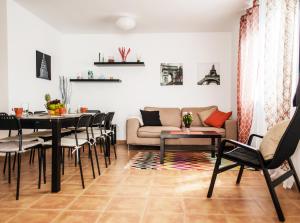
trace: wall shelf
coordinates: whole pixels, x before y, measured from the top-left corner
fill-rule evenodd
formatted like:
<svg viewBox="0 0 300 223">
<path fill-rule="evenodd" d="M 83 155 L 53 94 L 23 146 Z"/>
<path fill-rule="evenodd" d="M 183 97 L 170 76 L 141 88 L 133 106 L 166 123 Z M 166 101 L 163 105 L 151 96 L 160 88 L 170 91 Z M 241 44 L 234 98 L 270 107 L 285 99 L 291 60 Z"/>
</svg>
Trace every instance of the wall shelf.
<svg viewBox="0 0 300 223">
<path fill-rule="evenodd" d="M 143 62 L 112 62 L 114 63 L 106 62 L 94 62 L 94 65 L 99 66 L 145 66 L 145 63 Z"/>
<path fill-rule="evenodd" d="M 70 79 L 71 82 L 123 82 L 119 79 Z"/>
</svg>

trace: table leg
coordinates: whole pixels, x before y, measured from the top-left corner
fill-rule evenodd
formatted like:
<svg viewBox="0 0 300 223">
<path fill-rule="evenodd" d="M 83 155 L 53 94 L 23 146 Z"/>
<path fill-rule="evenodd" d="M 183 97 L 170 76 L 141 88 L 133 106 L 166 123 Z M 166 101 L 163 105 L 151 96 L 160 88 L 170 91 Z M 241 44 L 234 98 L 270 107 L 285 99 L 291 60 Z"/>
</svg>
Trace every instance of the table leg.
<svg viewBox="0 0 300 223">
<path fill-rule="evenodd" d="M 215 138 L 212 138 L 211 140 L 211 144 L 213 148 L 212 147 L 211 156 L 213 158 L 215 158 L 215 154 L 216 148 L 215 143 L 216 145 Z"/>
<path fill-rule="evenodd" d="M 165 148 L 165 140 L 166 139 L 162 138 L 160 140 L 160 164 L 163 164 L 164 162 Z"/>
<path fill-rule="evenodd" d="M 60 176 L 61 170 L 61 123 L 59 119 L 55 119 L 50 121 L 52 121 L 52 174 L 51 191 L 54 192 L 58 192 L 60 191 L 61 183 L 61 178 L 60 180 L 61 174 Z"/>
</svg>

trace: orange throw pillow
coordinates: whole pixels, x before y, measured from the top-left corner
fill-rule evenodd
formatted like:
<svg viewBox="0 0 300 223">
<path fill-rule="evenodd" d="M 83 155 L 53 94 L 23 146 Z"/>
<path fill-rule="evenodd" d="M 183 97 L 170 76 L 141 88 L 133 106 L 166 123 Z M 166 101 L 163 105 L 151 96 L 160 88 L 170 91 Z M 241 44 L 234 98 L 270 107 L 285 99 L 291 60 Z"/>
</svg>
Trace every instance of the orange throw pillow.
<svg viewBox="0 0 300 223">
<path fill-rule="evenodd" d="M 227 120 L 231 117 L 232 113 L 233 112 L 227 112 L 229 113 L 222 112 L 218 110 L 215 111 L 203 122 L 207 125 L 212 126 L 217 128 L 221 128 L 224 124 L 226 120 Z"/>
</svg>

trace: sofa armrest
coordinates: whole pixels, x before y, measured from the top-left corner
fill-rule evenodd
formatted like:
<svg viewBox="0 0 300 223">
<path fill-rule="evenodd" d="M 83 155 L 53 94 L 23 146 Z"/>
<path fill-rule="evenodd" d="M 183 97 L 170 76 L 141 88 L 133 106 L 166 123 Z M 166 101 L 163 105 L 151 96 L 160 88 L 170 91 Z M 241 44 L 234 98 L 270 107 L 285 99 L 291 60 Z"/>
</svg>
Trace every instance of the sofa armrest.
<svg viewBox="0 0 300 223">
<path fill-rule="evenodd" d="M 230 119 L 225 122 L 225 138 L 228 139 L 237 140 L 237 121 L 235 120 Z"/>
<path fill-rule="evenodd" d="M 138 136 L 137 135 L 138 130 L 140 127 L 140 121 L 136 118 L 128 118 L 126 124 L 126 136 L 127 144 L 129 145 L 131 144 L 135 144 L 137 140 Z"/>
</svg>

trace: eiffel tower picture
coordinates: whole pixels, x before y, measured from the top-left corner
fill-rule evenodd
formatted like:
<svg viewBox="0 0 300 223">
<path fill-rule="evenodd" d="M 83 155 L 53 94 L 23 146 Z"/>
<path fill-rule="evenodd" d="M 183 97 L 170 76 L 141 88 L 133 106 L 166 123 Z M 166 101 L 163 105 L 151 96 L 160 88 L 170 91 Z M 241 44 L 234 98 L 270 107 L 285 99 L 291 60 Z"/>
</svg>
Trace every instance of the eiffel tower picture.
<svg viewBox="0 0 300 223">
<path fill-rule="evenodd" d="M 51 56 L 48 55 L 40 52 L 38 51 L 36 51 L 36 74 L 37 78 L 43 78 L 41 79 L 51 80 Z"/>
<path fill-rule="evenodd" d="M 220 75 L 217 73 L 216 66 L 217 65 L 219 66 L 219 64 L 213 64 L 212 63 L 209 73 L 200 79 L 197 83 L 199 85 L 220 85 Z M 204 72 L 203 69 L 204 65 L 209 66 L 208 64 L 199 64 L 198 71 L 198 72 L 201 77 L 201 73 Z"/>
</svg>

